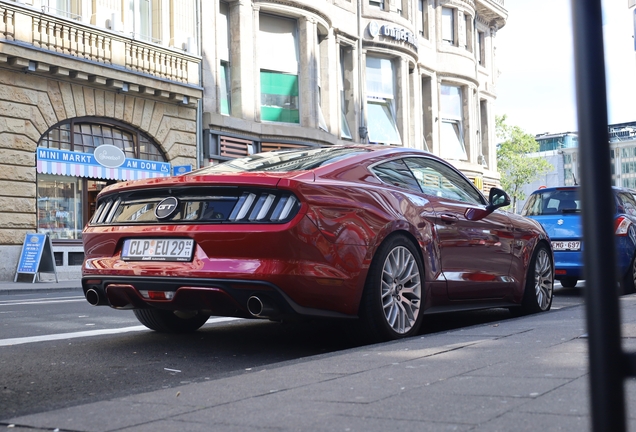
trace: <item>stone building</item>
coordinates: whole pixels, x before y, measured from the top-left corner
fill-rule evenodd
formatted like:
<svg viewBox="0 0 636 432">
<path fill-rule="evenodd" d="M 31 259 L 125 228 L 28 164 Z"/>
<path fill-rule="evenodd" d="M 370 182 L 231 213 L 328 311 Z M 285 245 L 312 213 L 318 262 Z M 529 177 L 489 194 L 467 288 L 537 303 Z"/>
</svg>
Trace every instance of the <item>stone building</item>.
<svg viewBox="0 0 636 432">
<path fill-rule="evenodd" d="M 198 4 L 193 0 L 20 0 L 0 2 L 0 164 L 0 280 L 13 280 L 25 233 L 40 232 L 50 236 L 60 277 L 78 276 L 82 259 L 81 231 L 94 209 L 96 195 L 105 185 L 121 180 L 168 175 L 173 166 L 194 166 L 197 162 L 198 103 L 202 96 L 200 77 L 201 57 L 196 54 Z"/>
<path fill-rule="evenodd" d="M 495 35 L 505 24 L 507 16 L 503 0 L 222 0 L 202 2 L 202 41 L 204 98 L 203 103 L 203 160 L 214 162 L 259 151 L 291 146 L 365 142 L 397 145 L 426 149 L 451 161 L 479 186 L 485 190 L 498 183 L 493 104 L 496 98 L 497 69 L 495 51 Z"/>
<path fill-rule="evenodd" d="M 261 151 L 292 147 L 368 142 L 426 149 L 451 161 L 486 192 L 498 182 L 494 124 L 497 72 L 494 37 L 507 21 L 504 0 L 30 0 L 0 1 L 0 191 L 0 280 L 12 280 L 26 232 L 49 233 L 60 276 L 77 277 L 82 259 L 81 229 L 91 216 L 96 194 L 106 185 L 116 181 L 164 175 Z"/>
</svg>

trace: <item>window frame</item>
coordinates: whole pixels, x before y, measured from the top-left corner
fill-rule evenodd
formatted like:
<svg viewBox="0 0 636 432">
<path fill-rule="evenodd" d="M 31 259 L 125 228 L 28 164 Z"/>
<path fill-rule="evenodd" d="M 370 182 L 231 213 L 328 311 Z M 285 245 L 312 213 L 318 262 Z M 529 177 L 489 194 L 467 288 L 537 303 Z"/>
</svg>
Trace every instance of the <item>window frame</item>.
<svg viewBox="0 0 636 432">
<path fill-rule="evenodd" d="M 440 86 L 440 115 L 441 119 L 440 126 L 440 157 L 447 159 L 468 160 L 468 153 L 466 148 L 466 144 L 464 140 L 464 114 L 463 110 L 464 94 L 464 90 L 463 86 L 442 83 Z M 455 113 L 450 112 L 450 110 L 445 110 L 444 105 L 444 87 L 458 90 L 459 102 L 458 106 L 459 111 Z M 452 152 L 445 152 L 445 149 L 449 149 L 443 140 L 444 135 L 449 138 L 454 137 L 451 143 L 454 144 Z M 448 130 L 449 125 L 453 129 L 454 135 Z M 459 154 L 459 158 L 454 157 Z"/>
<path fill-rule="evenodd" d="M 456 46 L 457 42 L 456 29 L 456 23 L 457 19 L 456 14 L 457 9 L 443 6 L 441 9 L 442 18 L 441 21 L 441 37 L 442 43 L 452 46 Z M 450 23 L 446 22 L 450 18 Z M 450 39 L 446 38 L 450 35 Z"/>
<path fill-rule="evenodd" d="M 223 1 L 219 2 L 219 17 L 220 25 L 217 26 L 219 30 L 220 37 L 217 36 L 219 41 L 218 45 L 219 71 L 218 77 L 219 87 L 219 113 L 223 115 L 231 115 L 231 54 L 230 43 L 231 37 L 229 29 L 229 4 Z"/>
<path fill-rule="evenodd" d="M 300 47 L 298 19 L 286 17 L 261 12 L 259 15 L 259 35 L 262 43 L 266 43 L 267 37 L 263 35 L 270 33 L 261 27 L 267 19 L 274 20 L 268 24 L 275 24 L 275 20 L 282 21 L 287 21 L 291 30 L 289 34 L 293 40 L 295 61 L 295 66 L 291 67 L 293 61 L 272 62 L 269 58 L 267 62 L 263 62 L 263 56 L 259 56 L 259 71 L 260 93 L 261 100 L 260 105 L 260 121 L 267 122 L 294 124 L 300 124 Z M 288 93 L 284 94 L 276 93 L 264 93 L 264 76 L 278 76 L 281 81 L 292 79 L 284 77 L 295 77 L 295 84 L 292 84 Z M 280 99 L 275 96 L 287 96 L 286 102 L 275 105 L 266 105 L 267 100 Z M 277 112 L 276 118 L 272 115 Z M 291 109 L 287 107 L 295 107 Z M 287 120 L 282 118 L 287 117 Z"/>
<path fill-rule="evenodd" d="M 85 153 L 91 153 L 86 151 L 87 145 L 83 142 L 83 136 L 90 136 L 100 138 L 99 135 L 88 134 L 82 131 L 82 126 L 90 126 L 91 132 L 95 126 L 103 130 L 104 127 L 120 131 L 129 134 L 132 138 L 132 149 L 119 147 L 126 155 L 126 157 L 162 162 L 168 162 L 166 155 L 159 145 L 152 139 L 138 130 L 131 128 L 124 123 L 108 119 L 97 117 L 79 117 L 60 122 L 50 128 L 43 134 L 38 142 L 37 147 L 43 147 Z M 50 134 L 59 136 L 59 139 L 54 139 L 48 138 Z M 142 151 L 143 146 L 148 146 L 155 151 L 148 150 Z M 102 140 L 112 138 L 107 136 L 101 135 Z M 82 139 L 81 143 L 76 143 L 77 138 Z M 61 135 L 67 135 L 68 139 L 63 139 Z M 57 143 L 59 146 L 51 146 L 51 143 Z M 76 131 L 76 127 L 80 127 L 80 131 Z M 69 145 L 63 148 L 63 144 Z M 99 147 L 94 145 L 93 149 Z M 122 138 L 122 142 L 127 141 Z M 113 146 L 115 141 L 113 138 Z"/>
<path fill-rule="evenodd" d="M 395 105 L 396 97 L 396 73 L 393 59 L 379 56 L 367 55 L 366 60 L 365 67 L 366 99 L 365 103 L 366 111 L 368 136 L 369 142 L 381 144 L 387 144 L 402 145 L 402 142 L 397 122 L 397 114 Z M 372 121 L 370 114 L 372 111 L 371 106 L 380 106 L 386 122 L 381 123 Z M 383 84 L 379 90 L 374 89 L 370 90 L 370 83 L 375 81 L 370 81 L 372 75 L 377 75 L 377 72 L 369 73 L 371 71 L 379 71 L 380 80 Z M 391 77 L 390 88 L 389 90 L 385 81 L 382 77 L 383 65 L 390 64 L 390 73 Z M 389 136 L 385 133 L 381 133 L 384 137 L 375 136 L 380 140 L 374 139 L 372 135 L 375 135 L 378 130 L 374 128 L 382 124 L 385 126 L 385 132 L 389 130 Z M 379 68 L 369 67 L 370 61 L 379 61 Z"/>
</svg>

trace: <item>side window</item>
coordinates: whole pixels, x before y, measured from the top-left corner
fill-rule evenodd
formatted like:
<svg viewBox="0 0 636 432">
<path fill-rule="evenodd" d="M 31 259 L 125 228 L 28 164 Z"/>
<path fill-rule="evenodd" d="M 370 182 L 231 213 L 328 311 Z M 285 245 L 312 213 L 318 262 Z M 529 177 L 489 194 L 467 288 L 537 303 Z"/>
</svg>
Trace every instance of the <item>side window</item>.
<svg viewBox="0 0 636 432">
<path fill-rule="evenodd" d="M 628 193 L 622 192 L 618 194 L 623 206 L 625 213 L 636 217 L 636 202 L 633 195 Z"/>
<path fill-rule="evenodd" d="M 528 199 L 521 212 L 521 216 L 537 215 L 539 210 L 540 203 L 539 194 L 532 194 Z"/>
<path fill-rule="evenodd" d="M 423 192 L 427 194 L 468 203 L 482 205 L 486 204 L 486 200 L 478 190 L 456 170 L 444 164 L 434 160 L 426 158 L 408 158 L 404 160 L 411 170 Z"/>
<path fill-rule="evenodd" d="M 384 182 L 391 185 L 403 188 L 420 193 L 421 191 L 418 183 L 409 169 L 402 160 L 394 160 L 376 166 L 372 168 L 373 173 Z"/>
</svg>

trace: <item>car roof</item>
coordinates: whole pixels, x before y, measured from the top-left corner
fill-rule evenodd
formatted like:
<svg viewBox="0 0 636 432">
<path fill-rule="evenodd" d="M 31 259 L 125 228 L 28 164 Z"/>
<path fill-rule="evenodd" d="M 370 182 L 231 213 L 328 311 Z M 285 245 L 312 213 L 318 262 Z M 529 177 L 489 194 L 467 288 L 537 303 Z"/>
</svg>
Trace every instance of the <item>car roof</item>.
<svg viewBox="0 0 636 432">
<path fill-rule="evenodd" d="M 547 192 L 561 191 L 576 190 L 580 188 L 580 185 L 572 185 L 570 186 L 565 186 L 549 187 L 535 190 L 530 194 L 539 194 Z M 617 186 L 612 186 L 613 191 L 623 191 L 625 192 L 636 193 L 636 190 L 631 189 Z"/>
</svg>

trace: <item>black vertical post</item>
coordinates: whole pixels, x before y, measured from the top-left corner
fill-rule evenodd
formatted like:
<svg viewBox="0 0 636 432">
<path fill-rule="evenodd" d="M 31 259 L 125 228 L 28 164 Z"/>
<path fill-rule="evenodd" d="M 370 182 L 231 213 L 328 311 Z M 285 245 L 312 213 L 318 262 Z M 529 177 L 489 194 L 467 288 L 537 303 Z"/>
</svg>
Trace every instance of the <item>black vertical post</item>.
<svg viewBox="0 0 636 432">
<path fill-rule="evenodd" d="M 584 252 L 586 286 L 585 290 L 588 337 L 590 377 L 590 397 L 593 431 L 625 432 L 625 415 L 623 382 L 625 371 L 625 363 L 621 345 L 619 305 L 615 270 L 614 199 L 611 187 L 611 180 L 604 59 L 601 0 L 571 0 L 573 18 L 576 86 L 578 119 Z"/>
</svg>

